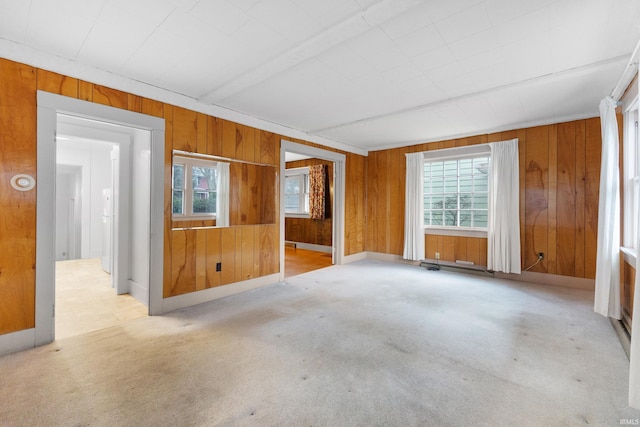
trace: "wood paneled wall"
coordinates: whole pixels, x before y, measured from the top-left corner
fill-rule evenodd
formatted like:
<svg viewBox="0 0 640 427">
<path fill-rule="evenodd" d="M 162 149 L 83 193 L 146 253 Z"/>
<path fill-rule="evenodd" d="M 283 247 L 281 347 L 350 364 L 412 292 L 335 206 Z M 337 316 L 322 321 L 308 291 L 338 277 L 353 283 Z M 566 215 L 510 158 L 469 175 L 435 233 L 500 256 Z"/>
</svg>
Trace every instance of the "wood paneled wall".
<svg viewBox="0 0 640 427">
<path fill-rule="evenodd" d="M 250 127 L 164 103 L 0 58 L 0 143 L 2 148 L 0 152 L 0 234 L 0 334 L 33 328 L 35 320 L 35 271 L 36 191 L 21 193 L 13 190 L 8 183 L 15 172 L 36 175 L 36 91 L 41 90 L 70 97 L 164 118 L 166 122 L 165 135 L 165 184 L 164 298 L 279 272 L 279 211 L 275 211 L 276 221 L 272 224 L 219 228 L 174 230 L 175 226 L 185 228 L 206 224 L 171 224 L 171 155 L 173 149 L 220 156 L 279 167 L 280 135 Z M 365 166 L 365 157 L 345 152 L 347 159 L 345 250 L 347 255 L 364 251 L 364 218 L 365 190 L 362 178 Z M 295 140 L 299 143 L 339 152 L 316 144 Z M 250 196 L 241 195 L 243 202 L 254 203 Z M 278 189 L 268 197 L 275 197 L 278 208 Z M 223 269 L 218 273 L 215 267 L 219 261 Z"/>
<path fill-rule="evenodd" d="M 526 268 L 535 262 L 540 251 L 546 256 L 532 271 L 594 279 L 595 273 L 598 197 L 601 147 L 600 122 L 598 118 L 556 124 L 418 145 L 394 149 L 370 152 L 367 161 L 367 250 L 402 256 L 404 221 L 404 184 L 406 172 L 405 153 L 501 141 L 515 138 L 519 138 L 520 174 L 520 200 L 522 267 Z M 427 258 L 434 258 L 437 250 L 443 259 L 447 261 L 466 260 L 486 266 L 486 239 L 444 236 L 425 236 L 425 249 Z"/>
<path fill-rule="evenodd" d="M 318 220 L 307 218 L 303 218 L 285 217 L 285 240 L 288 241 L 328 246 L 332 246 L 333 220 L 331 211 L 327 210 L 327 218 Z M 329 185 L 329 200 L 328 209 L 332 206 L 334 194 L 333 162 L 319 159 L 307 159 L 291 162 L 287 162 L 286 167 L 288 169 L 322 164 L 326 166 Z"/>
<path fill-rule="evenodd" d="M 37 74 L 33 68 L 12 62 L 0 61 L 0 258 L 0 334 L 31 328 L 35 326 L 35 242 L 36 220 L 36 191 L 19 192 L 10 186 L 11 176 L 24 173 L 36 176 L 36 103 L 35 94 L 37 82 Z"/>
</svg>

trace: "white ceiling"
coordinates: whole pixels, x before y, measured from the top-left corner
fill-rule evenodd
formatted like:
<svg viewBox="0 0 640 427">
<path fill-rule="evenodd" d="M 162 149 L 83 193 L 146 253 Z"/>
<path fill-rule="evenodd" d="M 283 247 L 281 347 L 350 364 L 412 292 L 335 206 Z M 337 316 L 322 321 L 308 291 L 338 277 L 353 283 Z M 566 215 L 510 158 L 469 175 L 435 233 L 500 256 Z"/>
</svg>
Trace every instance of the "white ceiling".
<svg viewBox="0 0 640 427">
<path fill-rule="evenodd" d="M 345 147 L 369 150 L 598 115 L 598 101 L 610 93 L 622 74 L 640 35 L 640 0 L 115 0 L 0 0 L 0 56 L 21 57 L 16 53 L 25 48 L 46 59 L 38 62 L 55 68 L 56 60 L 72 61 L 74 73 L 67 65 L 65 73 L 91 79 L 90 73 L 118 76 L 121 90 L 133 91 L 137 82 L 185 96 L 204 106 L 214 105 L 239 117 L 272 123 L 311 140 L 331 140 Z"/>
</svg>

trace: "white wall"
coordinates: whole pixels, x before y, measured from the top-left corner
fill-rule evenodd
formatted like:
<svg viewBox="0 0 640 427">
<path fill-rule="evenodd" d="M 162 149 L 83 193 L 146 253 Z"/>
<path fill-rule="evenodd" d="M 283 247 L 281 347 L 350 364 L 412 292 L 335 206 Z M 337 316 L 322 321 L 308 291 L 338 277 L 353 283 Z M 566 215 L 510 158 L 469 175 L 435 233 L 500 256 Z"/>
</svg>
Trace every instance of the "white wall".
<svg viewBox="0 0 640 427">
<path fill-rule="evenodd" d="M 133 296 L 147 304 L 148 296 L 150 244 L 149 240 L 150 226 L 150 196 L 151 141 L 149 131 L 135 130 L 133 141 L 131 160 L 132 164 L 131 171 L 131 225 L 130 232 L 131 236 L 130 273 L 131 285 L 130 292 Z"/>
<path fill-rule="evenodd" d="M 113 143 L 99 142 L 57 141 L 57 165 L 75 166 L 81 168 L 81 191 L 80 200 L 82 225 L 81 236 L 81 251 L 79 258 L 100 258 L 102 249 L 102 217 L 103 213 L 102 190 L 111 186 L 111 165 L 110 154 L 113 147 Z"/>
</svg>

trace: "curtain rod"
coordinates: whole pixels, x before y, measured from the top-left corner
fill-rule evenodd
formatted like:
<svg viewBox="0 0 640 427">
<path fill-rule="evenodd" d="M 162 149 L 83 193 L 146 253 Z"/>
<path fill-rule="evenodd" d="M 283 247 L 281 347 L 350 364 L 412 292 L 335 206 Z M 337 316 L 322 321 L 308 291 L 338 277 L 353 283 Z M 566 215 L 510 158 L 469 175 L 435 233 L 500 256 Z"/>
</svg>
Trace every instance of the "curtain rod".
<svg viewBox="0 0 640 427">
<path fill-rule="evenodd" d="M 615 102 L 619 101 L 629 85 L 638 71 L 638 59 L 640 44 L 640 40 L 636 45 L 624 71 L 612 92 L 611 96 Z"/>
</svg>

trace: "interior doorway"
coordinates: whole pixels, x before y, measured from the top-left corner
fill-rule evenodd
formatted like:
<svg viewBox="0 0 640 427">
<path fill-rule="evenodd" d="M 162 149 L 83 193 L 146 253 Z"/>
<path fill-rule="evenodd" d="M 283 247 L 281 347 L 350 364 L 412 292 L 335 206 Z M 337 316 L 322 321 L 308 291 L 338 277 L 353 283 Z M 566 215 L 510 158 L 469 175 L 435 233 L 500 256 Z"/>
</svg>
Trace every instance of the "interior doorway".
<svg viewBox="0 0 640 427">
<path fill-rule="evenodd" d="M 119 170 L 112 178 L 112 191 L 119 191 L 119 197 L 114 198 L 112 255 L 113 261 L 109 268 L 115 294 L 128 294 L 144 304 L 147 315 L 163 313 L 162 277 L 164 228 L 164 119 L 44 92 L 38 91 L 37 193 L 36 256 L 36 315 L 35 328 L 19 336 L 19 347 L 36 346 L 52 342 L 55 336 L 56 216 L 51 214 L 56 210 L 55 191 L 57 170 L 56 157 L 57 138 L 67 135 L 88 140 L 108 142 L 116 153 L 115 166 Z M 74 238 L 82 260 L 93 259 L 101 270 L 103 246 L 87 233 L 82 233 Z M 94 192 L 92 197 L 102 200 L 104 193 L 103 188 Z M 80 201 L 80 217 L 87 215 L 86 204 Z M 93 224 L 100 232 L 104 224 L 101 218 Z M 104 209 L 100 203 L 97 209 L 102 217 Z M 82 188 L 90 179 L 81 183 Z"/>
<path fill-rule="evenodd" d="M 292 275 L 335 264 L 342 264 L 344 256 L 344 208 L 345 186 L 345 167 L 346 155 L 289 141 L 281 140 L 281 184 L 280 188 L 281 200 L 281 239 L 280 270 L 281 280 Z M 286 211 L 291 212 L 295 202 L 293 194 L 299 194 L 307 191 L 304 178 L 287 178 L 296 174 L 292 169 L 303 169 L 315 165 L 322 165 L 326 175 L 325 204 L 326 219 L 311 219 L 308 212 L 287 215 Z M 297 170 L 298 175 L 310 172 Z M 292 186 L 287 190 L 287 183 Z M 303 206 L 301 200 L 299 206 Z M 295 191 L 290 191 L 295 187 Z"/>
<path fill-rule="evenodd" d="M 285 154 L 284 190 L 285 208 L 285 277 L 290 277 L 333 265 L 333 225 L 335 169 L 335 165 L 333 161 L 316 158 L 288 151 Z"/>
<path fill-rule="evenodd" d="M 120 179 L 120 172 L 127 176 L 132 176 L 131 164 L 121 163 L 121 157 L 127 159 L 131 157 L 131 148 L 141 144 L 144 148 L 149 146 L 147 134 L 137 135 L 134 129 L 62 114 L 58 114 L 56 143 L 55 252 L 55 301 L 56 311 L 55 328 L 56 338 L 63 338 L 115 326 L 123 322 L 148 315 L 148 296 L 138 294 L 139 301 L 130 295 L 130 278 L 124 283 L 119 282 L 118 273 L 129 268 L 120 264 L 119 250 L 129 251 L 119 243 L 120 227 L 131 229 L 130 223 L 132 216 L 129 212 L 119 215 L 124 199 L 130 198 L 135 186 L 148 187 L 150 183 L 147 176 L 135 182 Z M 148 221 L 149 200 L 142 201 L 143 214 L 148 220 L 140 225 L 148 230 Z M 148 255 L 141 260 L 148 267 Z"/>
</svg>

